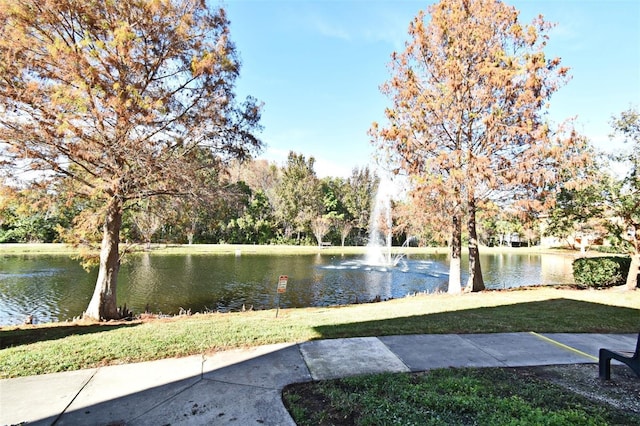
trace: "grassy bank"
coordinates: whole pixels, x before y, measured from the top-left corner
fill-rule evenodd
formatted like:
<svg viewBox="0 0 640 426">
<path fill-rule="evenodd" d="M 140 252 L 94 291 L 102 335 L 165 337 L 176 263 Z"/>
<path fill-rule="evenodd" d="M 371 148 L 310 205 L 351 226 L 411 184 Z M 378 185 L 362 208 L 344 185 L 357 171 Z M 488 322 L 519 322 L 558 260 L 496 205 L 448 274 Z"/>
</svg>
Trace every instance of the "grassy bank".
<svg viewBox="0 0 640 426">
<path fill-rule="evenodd" d="M 251 254 L 290 255 L 303 254 L 352 255 L 362 254 L 366 252 L 367 248 L 363 246 L 331 246 L 327 247 L 284 245 L 246 245 L 224 244 L 196 244 L 192 245 L 170 244 L 153 244 L 150 251 L 154 254 L 205 254 L 220 255 Z M 32 244 L 12 243 L 1 243 L 0 248 L 0 255 L 43 254 L 77 254 L 77 249 L 70 245 L 54 243 L 36 243 Z M 518 253 L 522 254 L 535 253 L 546 253 L 563 254 L 571 256 L 578 256 L 580 252 L 555 249 L 545 249 L 538 247 L 521 248 L 499 247 L 480 247 L 481 253 Z M 447 254 L 449 250 L 445 247 L 392 247 L 391 252 L 396 253 L 400 252 L 410 254 Z M 144 251 L 143 245 L 137 245 L 130 248 L 134 251 Z"/>
<path fill-rule="evenodd" d="M 314 254 L 318 253 L 329 254 L 361 254 L 366 251 L 366 247 L 359 246 L 335 247 L 302 246 L 288 245 L 247 245 L 225 244 L 195 244 L 191 245 L 171 244 L 153 244 L 150 249 L 151 253 L 160 255 L 165 254 L 173 255 L 194 254 L 228 255 L 243 254 L 262 254 L 279 255 Z M 12 243 L 2 243 L 0 247 L 0 254 L 9 255 L 34 254 L 77 254 L 78 250 L 71 245 L 52 243 L 36 243 L 32 244 Z M 436 248 L 411 248 L 410 250 L 422 253 L 431 253 L 445 250 Z M 135 245 L 128 248 L 129 251 L 138 252 L 146 251 L 142 245 Z"/>
<path fill-rule="evenodd" d="M 23 243 L 0 243 L 0 255 L 12 255 L 35 254 L 65 254 L 72 255 L 77 253 L 77 250 L 72 246 L 67 244 L 49 243 L 35 243 L 31 244 Z"/>
<path fill-rule="evenodd" d="M 134 362 L 212 352 L 234 348 L 284 342 L 296 342 L 325 338 L 430 333 L 473 333 L 530 331 L 543 332 L 581 332 L 632 333 L 640 330 L 640 292 L 622 292 L 616 289 L 597 291 L 544 288 L 526 290 L 493 291 L 455 296 L 444 294 L 420 296 L 377 303 L 338 307 L 291 309 L 281 310 L 277 318 L 274 310 L 223 314 L 205 314 L 164 319 L 152 319 L 123 323 L 78 324 L 64 323 L 35 326 L 0 327 L 0 375 L 4 378 L 73 370 L 111 364 Z"/>
</svg>

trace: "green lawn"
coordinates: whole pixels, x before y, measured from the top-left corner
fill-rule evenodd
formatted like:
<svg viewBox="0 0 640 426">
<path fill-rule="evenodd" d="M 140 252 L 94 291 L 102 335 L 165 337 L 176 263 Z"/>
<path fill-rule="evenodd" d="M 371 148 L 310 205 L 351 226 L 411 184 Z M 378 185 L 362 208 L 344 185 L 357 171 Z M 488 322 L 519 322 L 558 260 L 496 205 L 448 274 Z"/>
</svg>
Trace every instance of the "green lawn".
<svg viewBox="0 0 640 426">
<path fill-rule="evenodd" d="M 617 290 L 595 291 L 543 288 L 529 290 L 497 291 L 458 295 L 438 294 L 405 298 L 385 302 L 338 307 L 291 309 L 281 309 L 277 318 L 274 310 L 233 313 L 202 314 L 164 319 L 141 320 L 125 323 L 102 323 L 98 324 L 64 323 L 34 326 L 0 327 L 0 377 L 4 378 L 73 370 L 105 365 L 184 356 L 273 343 L 294 342 L 328 338 L 426 333 L 463 333 L 531 331 L 542 332 L 583 332 L 632 333 L 640 330 L 640 292 L 621 292 Z"/>
</svg>

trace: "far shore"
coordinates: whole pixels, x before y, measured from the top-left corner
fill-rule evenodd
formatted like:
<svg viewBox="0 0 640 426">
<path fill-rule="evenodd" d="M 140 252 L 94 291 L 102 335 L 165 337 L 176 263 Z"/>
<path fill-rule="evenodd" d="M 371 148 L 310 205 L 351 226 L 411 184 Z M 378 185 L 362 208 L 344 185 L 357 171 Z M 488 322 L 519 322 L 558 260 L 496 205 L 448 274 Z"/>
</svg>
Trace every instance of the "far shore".
<svg viewBox="0 0 640 426">
<path fill-rule="evenodd" d="M 364 254 L 367 250 L 367 246 L 329 246 L 319 247 L 315 245 L 308 246 L 286 245 L 247 245 L 225 244 L 163 244 L 153 243 L 149 252 L 155 254 L 201 254 L 224 255 L 260 254 L 281 255 L 303 255 L 314 254 L 337 255 L 353 255 Z M 79 250 L 71 245 L 60 243 L 1 243 L 0 248 L 0 255 L 48 254 L 53 255 L 59 254 L 72 255 L 79 255 Z M 580 257 L 586 254 L 576 250 L 553 248 L 547 248 L 538 246 L 526 247 L 496 247 L 480 246 L 480 253 L 546 254 L 553 254 Z M 419 254 L 449 254 L 449 247 L 405 247 L 395 246 L 391 248 L 392 253 Z M 144 245 L 136 244 L 129 249 L 135 252 L 145 252 Z M 601 253 L 587 251 L 586 255 L 594 255 Z M 125 248 L 125 242 L 120 246 Z M 463 255 L 467 252 L 463 248 Z"/>
</svg>

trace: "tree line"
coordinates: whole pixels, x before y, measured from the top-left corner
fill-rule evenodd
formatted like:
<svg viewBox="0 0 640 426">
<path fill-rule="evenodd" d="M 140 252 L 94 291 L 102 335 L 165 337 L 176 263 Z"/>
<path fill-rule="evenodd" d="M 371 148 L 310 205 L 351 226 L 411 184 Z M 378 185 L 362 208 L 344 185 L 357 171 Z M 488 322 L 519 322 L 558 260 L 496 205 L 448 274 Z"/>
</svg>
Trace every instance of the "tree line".
<svg viewBox="0 0 640 426">
<path fill-rule="evenodd" d="M 219 243 L 246 244 L 347 245 L 367 245 L 374 199 L 381 178 L 368 167 L 354 169 L 348 178 L 336 177 L 318 178 L 314 169 L 314 158 L 290 151 L 286 164 L 280 166 L 265 160 L 235 161 L 226 168 L 220 181 L 210 186 L 211 194 L 197 198 L 185 197 L 159 197 L 143 202 L 124 212 L 122 234 L 126 242 L 147 246 L 152 243 L 179 244 Z M 627 252 L 624 238 L 626 229 L 620 221 L 610 219 L 620 213 L 621 191 L 634 186 L 608 172 L 611 162 L 631 162 L 634 157 L 631 151 L 625 155 L 594 155 L 594 167 L 590 170 L 589 184 L 584 188 L 572 190 L 564 187 L 555 196 L 554 206 L 535 215 L 525 214 L 513 206 L 485 203 L 478 211 L 478 242 L 484 246 L 532 246 L 540 244 L 543 237 L 556 237 L 560 244 L 578 249 L 574 237 L 584 237 L 582 245 L 592 245 L 596 236 L 617 252 Z M 26 186 L 9 185 L 5 179 L 0 185 L 0 243 L 18 243 L 81 242 L 74 235 L 74 227 L 86 205 L 71 194 L 64 194 L 64 185 L 44 188 L 37 184 Z M 411 189 L 407 195 L 397 194 L 392 200 L 392 232 L 395 245 L 401 245 L 410 238 L 415 246 L 446 246 L 450 243 L 447 231 L 438 225 L 447 218 L 424 214 L 428 207 L 417 202 Z M 634 110 L 628 110 L 612 121 L 614 132 L 624 132 L 619 120 L 635 121 L 638 116 Z M 462 230 L 463 243 L 468 243 L 469 235 Z M 94 245 L 100 240 L 97 234 L 93 238 Z"/>
<path fill-rule="evenodd" d="M 178 196 L 159 196 L 139 201 L 126 210 L 122 217 L 122 241 L 141 244 L 160 243 L 190 244 L 197 243 L 264 244 L 291 244 L 306 245 L 324 242 L 334 245 L 366 245 L 372 201 L 376 194 L 379 178 L 369 167 L 355 168 L 349 177 L 318 177 L 314 168 L 314 158 L 290 151 L 286 164 L 281 166 L 261 160 L 234 161 L 209 177 L 207 183 L 195 193 Z M 89 235 L 85 232 L 99 233 L 99 226 L 79 232 L 80 222 L 87 221 L 84 214 L 98 215 L 84 201 L 74 195 L 64 182 L 45 187 L 36 184 L 25 187 L 11 186 L 6 181 L 0 185 L 0 242 L 40 242 L 99 243 L 99 235 Z"/>
</svg>

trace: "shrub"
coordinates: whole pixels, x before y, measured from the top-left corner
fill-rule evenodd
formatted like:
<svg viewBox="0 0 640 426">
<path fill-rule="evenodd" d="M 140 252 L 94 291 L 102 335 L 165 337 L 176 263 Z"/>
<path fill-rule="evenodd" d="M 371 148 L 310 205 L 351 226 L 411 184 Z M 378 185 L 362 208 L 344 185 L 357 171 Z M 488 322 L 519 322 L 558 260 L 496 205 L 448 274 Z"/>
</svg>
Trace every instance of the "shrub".
<svg viewBox="0 0 640 426">
<path fill-rule="evenodd" d="M 582 287 L 591 287 L 598 288 L 607 287 L 624 284 L 630 267 L 630 257 L 608 256 L 606 257 L 580 258 L 573 261 L 573 273 L 576 284 Z"/>
</svg>

